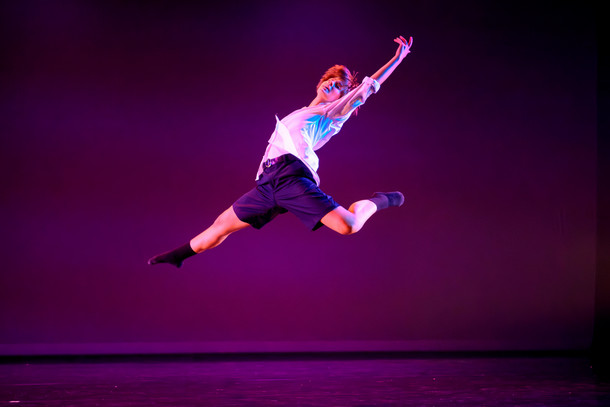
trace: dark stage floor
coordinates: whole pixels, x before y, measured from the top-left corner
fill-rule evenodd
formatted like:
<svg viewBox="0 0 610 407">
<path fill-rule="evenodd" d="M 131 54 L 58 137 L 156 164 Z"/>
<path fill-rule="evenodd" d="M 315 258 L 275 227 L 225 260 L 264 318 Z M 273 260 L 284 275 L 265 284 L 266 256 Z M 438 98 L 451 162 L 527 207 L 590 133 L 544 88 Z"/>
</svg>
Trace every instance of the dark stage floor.
<svg viewBox="0 0 610 407">
<path fill-rule="evenodd" d="M 0 406 L 181 406 L 421 406 L 610 406 L 610 383 L 596 379 L 587 357 L 458 357 L 358 358 L 348 359 L 343 357 L 239 358 L 182 357 L 178 358 L 141 357 L 137 358 L 109 358 L 57 360 L 43 359 L 4 361 L 0 366 Z"/>
</svg>

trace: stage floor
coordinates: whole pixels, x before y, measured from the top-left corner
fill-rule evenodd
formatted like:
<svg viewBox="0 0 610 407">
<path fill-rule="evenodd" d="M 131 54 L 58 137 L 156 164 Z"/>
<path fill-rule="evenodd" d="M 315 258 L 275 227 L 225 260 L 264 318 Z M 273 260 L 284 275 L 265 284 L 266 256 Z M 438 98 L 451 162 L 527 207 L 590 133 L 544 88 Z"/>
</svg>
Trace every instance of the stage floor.
<svg viewBox="0 0 610 407">
<path fill-rule="evenodd" d="M 347 359 L 340 357 L 306 358 L 217 358 L 195 357 L 163 358 L 102 358 L 93 359 L 47 360 L 43 359 L 3 361 L 0 365 L 0 406 L 181 406 L 405 406 L 610 406 L 610 383 L 595 378 L 589 360 L 583 357 L 493 357 L 361 358 Z"/>
</svg>

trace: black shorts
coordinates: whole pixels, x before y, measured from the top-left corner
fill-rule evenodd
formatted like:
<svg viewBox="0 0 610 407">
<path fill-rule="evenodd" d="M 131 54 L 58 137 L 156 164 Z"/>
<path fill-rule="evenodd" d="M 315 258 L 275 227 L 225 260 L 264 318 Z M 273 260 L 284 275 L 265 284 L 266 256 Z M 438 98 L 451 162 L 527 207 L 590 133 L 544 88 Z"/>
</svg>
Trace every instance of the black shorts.
<svg viewBox="0 0 610 407">
<path fill-rule="evenodd" d="M 238 218 L 242 221 L 248 223 L 258 230 L 280 214 L 290 212 L 296 215 L 308 228 L 315 230 L 322 226 L 321 219 L 327 214 L 339 206 L 331 197 L 320 190 L 308 168 L 299 159 L 292 155 L 285 155 L 280 157 L 279 162 L 270 166 L 264 166 L 264 171 L 256 182 L 257 186 L 241 197 L 233 204 L 233 208 Z"/>
</svg>

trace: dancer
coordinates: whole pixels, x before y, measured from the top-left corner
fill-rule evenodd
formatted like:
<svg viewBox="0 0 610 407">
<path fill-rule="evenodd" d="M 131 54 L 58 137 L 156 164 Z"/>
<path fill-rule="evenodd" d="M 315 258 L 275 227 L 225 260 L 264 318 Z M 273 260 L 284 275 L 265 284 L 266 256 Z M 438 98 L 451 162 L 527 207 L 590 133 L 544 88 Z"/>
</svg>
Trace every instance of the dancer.
<svg viewBox="0 0 610 407">
<path fill-rule="evenodd" d="M 281 120 L 276 117 L 276 127 L 268 143 L 256 176 L 256 187 L 241 197 L 219 216 L 211 226 L 182 246 L 151 258 L 147 264 L 168 263 L 180 268 L 185 259 L 219 245 L 232 233 L 250 226 L 259 229 L 281 213 L 292 212 L 308 227 L 315 230 L 324 225 L 345 236 L 358 232 L 372 215 L 384 208 L 402 206 L 404 198 L 401 192 L 375 192 L 371 198 L 355 202 L 347 209 L 341 206 L 319 188 L 318 158 L 315 152 L 329 141 L 349 118 L 367 99 L 372 93 L 376 93 L 381 85 L 410 52 L 413 41 L 411 36 L 408 41 L 401 36 L 393 40 L 399 45 L 395 55 L 372 76 L 364 78 L 361 84 L 357 84 L 354 76 L 345 66 L 335 65 L 325 72 L 317 86 L 317 95 L 309 105 L 293 112 Z"/>
</svg>

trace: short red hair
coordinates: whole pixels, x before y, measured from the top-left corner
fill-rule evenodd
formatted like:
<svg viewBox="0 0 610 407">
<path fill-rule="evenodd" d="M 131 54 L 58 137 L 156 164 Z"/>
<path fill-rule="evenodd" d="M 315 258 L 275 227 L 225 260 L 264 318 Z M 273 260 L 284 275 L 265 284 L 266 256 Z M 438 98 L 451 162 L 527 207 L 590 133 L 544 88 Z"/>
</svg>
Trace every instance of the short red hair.
<svg viewBox="0 0 610 407">
<path fill-rule="evenodd" d="M 340 80 L 343 85 L 340 91 L 342 96 L 358 85 L 356 77 L 357 74 L 352 74 L 346 66 L 342 65 L 334 65 L 326 71 L 320 80 L 316 88 L 318 88 L 323 82 L 332 78 L 336 78 Z"/>
</svg>

